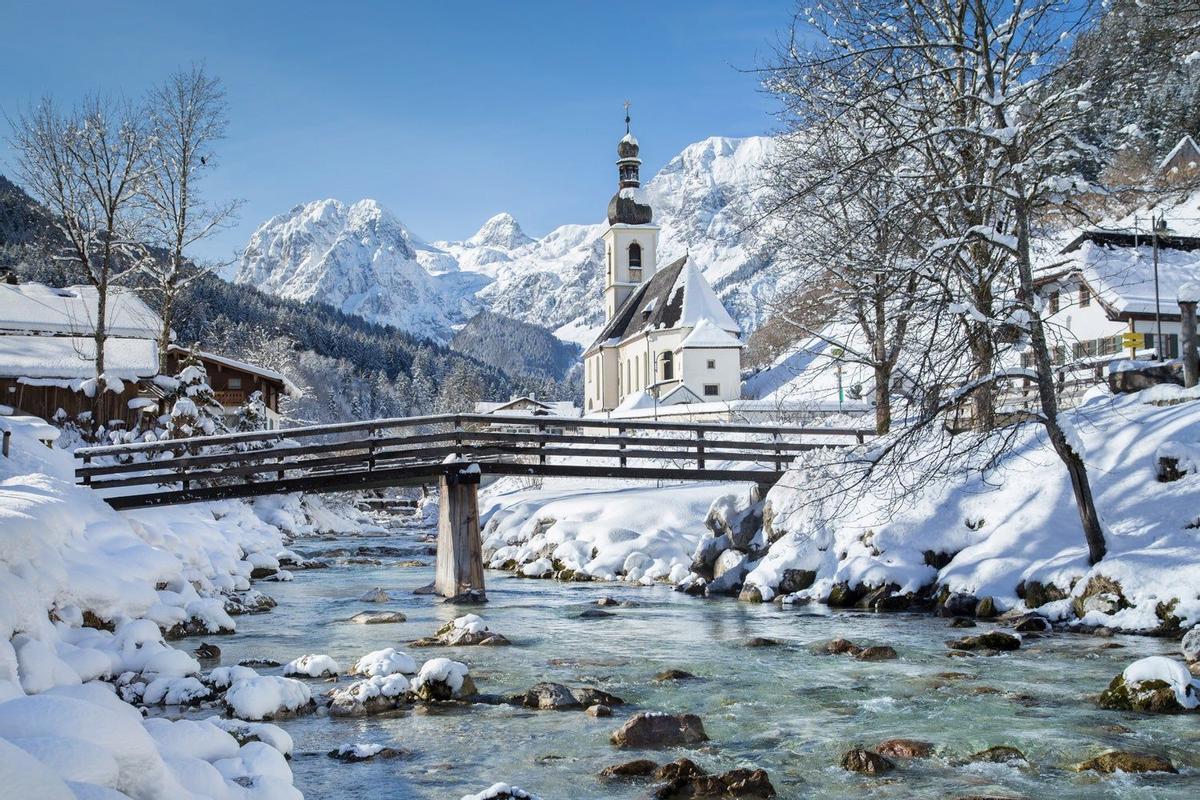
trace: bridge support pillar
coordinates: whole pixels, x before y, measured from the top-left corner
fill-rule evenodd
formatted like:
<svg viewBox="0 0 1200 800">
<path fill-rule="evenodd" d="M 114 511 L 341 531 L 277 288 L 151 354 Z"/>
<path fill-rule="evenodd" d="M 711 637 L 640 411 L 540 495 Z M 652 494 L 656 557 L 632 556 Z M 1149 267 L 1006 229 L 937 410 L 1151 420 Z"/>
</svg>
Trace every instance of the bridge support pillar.
<svg viewBox="0 0 1200 800">
<path fill-rule="evenodd" d="M 451 468 L 440 480 L 439 519 L 434 590 L 437 595 L 465 602 L 485 602 L 482 548 L 479 526 L 478 495 L 480 473 L 477 465 Z"/>
</svg>

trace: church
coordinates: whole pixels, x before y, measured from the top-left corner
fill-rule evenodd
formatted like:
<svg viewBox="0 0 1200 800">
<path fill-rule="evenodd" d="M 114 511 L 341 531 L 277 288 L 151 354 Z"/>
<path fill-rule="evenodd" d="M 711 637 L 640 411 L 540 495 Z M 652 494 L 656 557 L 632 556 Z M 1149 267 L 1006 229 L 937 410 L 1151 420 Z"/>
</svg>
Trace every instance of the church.
<svg viewBox="0 0 1200 800">
<path fill-rule="evenodd" d="M 741 331 L 699 270 L 686 255 L 659 269 L 657 262 L 658 227 L 653 224 L 653 211 L 639 183 L 639 144 L 630 131 L 626 115 L 626 133 L 617 146 L 618 190 L 608 205 L 608 227 L 603 236 L 605 253 L 605 325 L 596 340 L 584 353 L 584 413 L 599 413 L 650 406 L 738 400 L 741 393 Z"/>
</svg>

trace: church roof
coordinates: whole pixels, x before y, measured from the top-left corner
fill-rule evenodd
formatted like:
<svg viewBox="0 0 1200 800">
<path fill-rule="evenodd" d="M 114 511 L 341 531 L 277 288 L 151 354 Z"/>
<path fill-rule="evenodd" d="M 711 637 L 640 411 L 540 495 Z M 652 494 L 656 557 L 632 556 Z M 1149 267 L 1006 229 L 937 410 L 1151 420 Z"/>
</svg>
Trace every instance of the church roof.
<svg viewBox="0 0 1200 800">
<path fill-rule="evenodd" d="M 734 335 L 719 326 L 708 318 L 700 320 L 693 330 L 682 342 L 680 346 L 682 349 L 695 348 L 716 348 L 739 347 L 743 346 L 742 342 Z"/>
<path fill-rule="evenodd" d="M 728 313 L 698 269 L 685 256 L 657 271 L 653 277 L 634 291 L 602 330 L 588 351 L 610 341 L 621 341 L 644 330 L 656 330 L 681 327 L 696 328 L 705 319 L 716 327 L 731 334 L 739 334 L 740 328 Z"/>
</svg>

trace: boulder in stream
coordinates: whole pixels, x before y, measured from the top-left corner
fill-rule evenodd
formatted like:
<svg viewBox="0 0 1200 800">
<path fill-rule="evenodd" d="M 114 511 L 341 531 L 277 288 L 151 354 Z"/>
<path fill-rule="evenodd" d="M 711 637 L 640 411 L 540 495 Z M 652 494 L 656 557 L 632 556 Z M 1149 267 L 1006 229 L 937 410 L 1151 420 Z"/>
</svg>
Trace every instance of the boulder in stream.
<svg viewBox="0 0 1200 800">
<path fill-rule="evenodd" d="M 760 769 L 736 768 L 720 775 L 709 775 L 705 774 L 675 778 L 657 789 L 653 796 L 657 800 L 707 800 L 719 798 L 740 798 L 744 800 L 765 800 L 776 797 L 776 792 L 765 770 Z"/>
<path fill-rule="evenodd" d="M 843 770 L 870 775 L 877 775 L 885 773 L 895 768 L 895 764 L 886 757 L 872 751 L 861 748 L 855 748 L 844 753 L 840 761 L 840 765 Z"/>
<path fill-rule="evenodd" d="M 528 690 L 509 698 L 509 702 L 529 708 L 549 710 L 583 709 L 598 705 L 609 707 L 616 705 L 623 705 L 624 701 L 620 698 L 593 687 L 572 688 L 558 683 L 545 682 L 536 684 Z"/>
<path fill-rule="evenodd" d="M 640 712 L 629 719 L 610 736 L 611 742 L 616 746 L 622 748 L 647 748 L 668 747 L 695 744 L 709 740 L 702 722 L 696 714 L 673 714 L 658 712 Z"/>
<path fill-rule="evenodd" d="M 1120 675 L 1116 676 L 1099 698 L 1099 705 L 1106 709 L 1161 713 L 1178 713 L 1200 709 L 1200 679 L 1195 678 L 1184 663 L 1162 656 L 1151 656 L 1131 663 Z"/>
<path fill-rule="evenodd" d="M 436 658 L 424 663 L 411 687 L 415 696 L 421 700 L 440 702 L 469 699 L 476 694 L 477 690 L 465 664 L 445 658 Z"/>
<path fill-rule="evenodd" d="M 389 611 L 384 612 L 359 612 L 351 617 L 346 621 L 356 624 L 372 625 L 377 624 L 389 624 L 402 623 L 406 621 L 406 617 L 402 612 Z"/>
<path fill-rule="evenodd" d="M 933 747 L 931 743 L 919 740 L 903 738 L 892 738 L 882 742 L 875 748 L 875 752 L 885 757 L 909 759 L 926 758 L 932 755 Z"/>
<path fill-rule="evenodd" d="M 1133 773 L 1158 772 L 1177 773 L 1177 769 L 1169 759 L 1160 755 L 1135 753 L 1120 751 L 1112 751 L 1085 761 L 1075 768 L 1080 771 L 1094 771 L 1107 774 L 1116 772 Z"/>
<path fill-rule="evenodd" d="M 327 694 L 330 702 L 329 711 L 331 716 L 346 717 L 367 716 L 397 709 L 406 705 L 409 699 L 410 683 L 401 673 L 383 676 L 375 676 L 356 681 L 344 688 L 333 689 Z"/>
<path fill-rule="evenodd" d="M 990 631 L 985 633 L 947 642 L 948 647 L 956 650 L 971 651 L 1010 651 L 1019 649 L 1021 642 L 1020 638 L 1002 631 Z"/>
<path fill-rule="evenodd" d="M 891 646 L 871 646 L 861 649 L 858 653 L 854 654 L 855 658 L 861 661 L 876 661 L 893 660 L 899 657 L 897 653 Z"/>
<path fill-rule="evenodd" d="M 1015 747 L 1000 744 L 975 753 L 968 757 L 968 761 L 1002 764 L 1008 764 L 1027 763 L 1027 759 L 1024 753 Z"/>
<path fill-rule="evenodd" d="M 404 751 L 397 749 L 373 743 L 355 743 L 342 745 L 335 749 L 328 752 L 328 756 L 344 763 L 355 763 L 377 759 L 389 759 L 401 757 L 405 755 Z"/>
<path fill-rule="evenodd" d="M 467 614 L 455 618 L 438 629 L 432 637 L 428 637 L 411 642 L 410 646 L 420 647 L 431 646 L 503 646 L 512 644 L 507 638 L 490 630 L 481 617 L 474 614 Z"/>
</svg>

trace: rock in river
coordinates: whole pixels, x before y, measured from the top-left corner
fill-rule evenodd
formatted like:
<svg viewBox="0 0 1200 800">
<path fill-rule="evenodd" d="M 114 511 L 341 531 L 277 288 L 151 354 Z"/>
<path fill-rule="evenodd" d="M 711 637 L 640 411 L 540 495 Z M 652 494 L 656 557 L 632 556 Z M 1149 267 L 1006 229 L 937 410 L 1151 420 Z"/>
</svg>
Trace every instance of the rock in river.
<svg viewBox="0 0 1200 800">
<path fill-rule="evenodd" d="M 672 714 L 657 712 L 641 712 L 632 717 L 611 735 L 611 741 L 615 746 L 637 748 L 667 747 L 700 743 L 708 740 L 701 718 L 693 714 Z"/>
<path fill-rule="evenodd" d="M 948 642 L 947 645 L 952 649 L 968 651 L 1010 651 L 1019 649 L 1022 641 L 1017 637 L 1001 631 L 989 631 L 989 632 Z"/>
<path fill-rule="evenodd" d="M 1094 771 L 1104 773 L 1122 772 L 1129 773 L 1156 772 L 1177 773 L 1177 769 L 1170 760 L 1162 756 L 1147 754 L 1140 754 L 1118 751 L 1112 751 L 1086 761 L 1076 767 L 1081 771 Z"/>
<path fill-rule="evenodd" d="M 360 612 L 348 619 L 348 622 L 367 625 L 378 624 L 387 624 L 402 623 L 406 621 L 405 615 L 400 612 Z"/>
<path fill-rule="evenodd" d="M 525 692 L 511 697 L 510 702 L 530 708 L 549 710 L 580 709 L 599 704 L 605 706 L 623 705 L 624 701 L 620 698 L 592 687 L 571 688 L 559 683 L 543 682 L 535 685 Z"/>
<path fill-rule="evenodd" d="M 1099 705 L 1106 709 L 1139 711 L 1157 713 L 1176 713 L 1198 709 L 1200 705 L 1200 681 L 1194 678 L 1184 663 L 1162 656 L 1152 656 L 1133 662 L 1120 675 L 1116 676 L 1099 698 Z"/>
<path fill-rule="evenodd" d="M 387 759 L 400 757 L 404 755 L 403 751 L 377 744 L 369 743 L 343 744 L 336 749 L 328 752 L 328 756 L 345 763 L 355 763 L 375 759 Z"/>
<path fill-rule="evenodd" d="M 844 753 L 840 761 L 841 768 L 848 771 L 871 775 L 880 775 L 895 768 L 895 764 L 884 756 L 874 752 L 860 748 L 855 748 Z"/>
<path fill-rule="evenodd" d="M 973 754 L 969 757 L 969 761 L 1003 764 L 1010 764 L 1027 761 L 1025 754 L 1017 748 L 1004 745 L 991 747 Z"/>
<path fill-rule="evenodd" d="M 621 778 L 648 777 L 654 774 L 658 768 L 657 762 L 647 759 L 638 759 L 633 761 L 607 767 L 600 772 L 600 777 L 607 779 Z"/>
<path fill-rule="evenodd" d="M 473 614 L 465 614 L 440 627 L 433 637 L 428 637 L 411 642 L 411 646 L 434 646 L 438 645 L 451 646 L 499 646 L 512 644 L 507 638 L 490 630 L 480 616 Z"/>
<path fill-rule="evenodd" d="M 893 738 L 882 742 L 874 749 L 878 754 L 890 758 L 900 758 L 909 759 L 930 757 L 934 748 L 931 743 L 919 740 L 902 738 Z"/>
<path fill-rule="evenodd" d="M 896 659 L 898 656 L 893 647 L 886 646 L 871 646 L 864 648 L 854 655 L 855 658 L 862 661 L 879 661 Z"/>
<path fill-rule="evenodd" d="M 653 681 L 660 682 L 693 680 L 698 677 L 684 670 L 676 668 L 670 668 L 655 675 Z"/>
<path fill-rule="evenodd" d="M 740 798 L 744 800 L 764 800 L 775 797 L 776 793 L 765 770 L 757 769 L 737 768 L 720 775 L 699 775 L 675 778 L 655 791 L 653 797 L 659 800 L 712 800 L 727 798 Z"/>
</svg>

